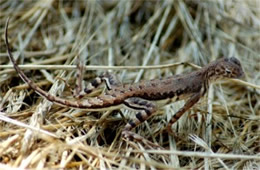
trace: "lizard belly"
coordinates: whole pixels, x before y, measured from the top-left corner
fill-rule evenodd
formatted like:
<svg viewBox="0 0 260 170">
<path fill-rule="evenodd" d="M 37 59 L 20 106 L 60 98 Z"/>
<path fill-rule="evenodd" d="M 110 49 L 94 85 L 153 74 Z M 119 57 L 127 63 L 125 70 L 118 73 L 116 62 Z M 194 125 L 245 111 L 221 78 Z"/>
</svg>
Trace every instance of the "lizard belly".
<svg viewBox="0 0 260 170">
<path fill-rule="evenodd" d="M 178 101 L 184 100 L 190 97 L 192 95 L 181 95 L 179 96 L 174 96 L 174 97 L 161 100 L 159 100 L 156 102 L 159 107 L 161 107 Z"/>
</svg>

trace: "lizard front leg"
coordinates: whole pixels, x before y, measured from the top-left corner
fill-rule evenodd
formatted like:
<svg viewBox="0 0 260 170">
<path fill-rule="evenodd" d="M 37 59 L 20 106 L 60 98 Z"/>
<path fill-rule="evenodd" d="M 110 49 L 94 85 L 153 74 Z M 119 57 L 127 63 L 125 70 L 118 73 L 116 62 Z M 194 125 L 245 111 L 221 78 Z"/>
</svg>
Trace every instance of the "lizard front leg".
<svg viewBox="0 0 260 170">
<path fill-rule="evenodd" d="M 131 97 L 133 98 L 129 98 L 124 101 L 124 105 L 132 109 L 136 110 L 140 110 L 136 115 L 135 119 L 127 123 L 122 132 L 123 137 L 132 139 L 133 138 L 136 140 L 140 140 L 138 141 L 145 139 L 133 132 L 131 132 L 131 130 L 146 120 L 154 113 L 156 112 L 156 106 L 153 102 L 145 100 L 141 98 L 135 97 Z"/>
<path fill-rule="evenodd" d="M 180 117 L 195 104 L 196 104 L 203 95 L 202 96 L 200 92 L 197 93 L 191 96 L 181 109 L 176 112 L 176 113 L 169 122 L 167 126 L 167 131 L 172 134 L 174 134 L 171 128 L 174 123 L 177 122 Z"/>
</svg>

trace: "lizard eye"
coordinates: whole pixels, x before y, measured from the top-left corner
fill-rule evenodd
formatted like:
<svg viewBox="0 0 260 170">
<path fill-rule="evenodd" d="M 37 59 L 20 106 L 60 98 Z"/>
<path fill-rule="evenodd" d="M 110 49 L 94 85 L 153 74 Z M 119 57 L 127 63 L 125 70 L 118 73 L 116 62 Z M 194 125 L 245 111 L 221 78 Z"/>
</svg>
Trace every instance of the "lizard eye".
<svg viewBox="0 0 260 170">
<path fill-rule="evenodd" d="M 225 70 L 225 71 L 227 74 L 231 74 L 231 69 L 230 71 L 227 67 Z"/>
</svg>

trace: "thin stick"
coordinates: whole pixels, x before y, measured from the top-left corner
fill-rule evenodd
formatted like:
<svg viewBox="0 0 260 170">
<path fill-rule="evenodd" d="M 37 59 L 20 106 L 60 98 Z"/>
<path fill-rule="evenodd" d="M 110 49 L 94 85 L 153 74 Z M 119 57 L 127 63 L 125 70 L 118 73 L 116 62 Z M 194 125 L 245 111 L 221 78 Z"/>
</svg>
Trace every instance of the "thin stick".
<svg viewBox="0 0 260 170">
<path fill-rule="evenodd" d="M 147 69 L 160 69 L 167 68 L 176 67 L 180 65 L 188 65 L 196 69 L 200 69 L 201 67 L 196 65 L 189 62 L 176 62 L 176 63 L 160 65 L 141 66 L 113 66 L 91 65 L 85 66 L 85 69 L 92 70 L 99 70 L 97 69 L 104 70 L 110 70 L 108 69 L 115 70 L 120 70 L 124 69 L 128 70 Z M 61 70 L 59 69 L 68 70 L 72 70 L 76 69 L 76 65 L 43 65 L 31 64 L 28 64 L 24 65 L 17 65 L 22 69 L 26 69 L 28 68 L 36 70 L 40 69 L 53 70 Z M 0 69 L 9 69 L 13 68 L 13 65 L 0 65 Z"/>
</svg>

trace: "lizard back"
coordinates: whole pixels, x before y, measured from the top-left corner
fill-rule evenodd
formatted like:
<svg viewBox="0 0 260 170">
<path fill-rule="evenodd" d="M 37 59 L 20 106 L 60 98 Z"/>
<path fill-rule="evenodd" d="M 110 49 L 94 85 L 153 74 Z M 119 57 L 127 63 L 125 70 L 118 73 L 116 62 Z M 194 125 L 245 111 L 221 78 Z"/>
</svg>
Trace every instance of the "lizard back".
<svg viewBox="0 0 260 170">
<path fill-rule="evenodd" d="M 137 83 L 129 84 L 124 84 L 124 85 L 112 88 L 107 94 L 107 95 L 111 95 L 117 98 L 121 98 L 119 97 L 120 95 L 123 101 L 125 98 L 134 97 L 139 97 L 148 100 L 162 100 L 176 97 L 176 101 L 184 99 L 195 93 L 199 92 L 203 86 L 204 82 L 203 76 L 203 72 L 199 71 L 195 71 L 187 74 L 183 74 L 171 76 L 163 79 L 155 79 L 147 81 L 142 81 Z"/>
</svg>

